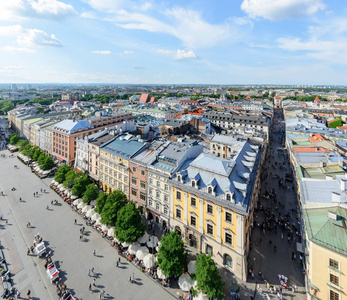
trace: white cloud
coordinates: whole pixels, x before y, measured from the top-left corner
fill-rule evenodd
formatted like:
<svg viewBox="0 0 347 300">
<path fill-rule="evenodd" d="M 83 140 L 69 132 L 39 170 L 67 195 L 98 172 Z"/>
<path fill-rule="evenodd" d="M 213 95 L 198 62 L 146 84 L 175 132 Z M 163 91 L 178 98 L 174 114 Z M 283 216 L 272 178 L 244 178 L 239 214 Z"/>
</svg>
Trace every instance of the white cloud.
<svg viewBox="0 0 347 300">
<path fill-rule="evenodd" d="M 31 17 L 55 19 L 61 19 L 65 17 L 70 16 L 77 15 L 77 13 L 72 6 L 56 0 L 0 0 L 0 20 L 13 21 L 21 21 L 27 19 Z"/>
<path fill-rule="evenodd" d="M 83 0 L 83 2 L 85 2 L 89 4 L 89 6 L 97 10 L 107 12 L 116 12 L 119 8 L 120 10 L 121 5 L 123 2 L 123 0 Z"/>
<path fill-rule="evenodd" d="M 260 17 L 274 21 L 285 19 L 298 19 L 305 16 L 314 14 L 320 10 L 324 10 L 325 6 L 322 0 L 243 0 L 241 7 L 242 10 L 247 13 L 250 17 L 255 18 Z"/>
<path fill-rule="evenodd" d="M 134 54 L 135 52 L 131 50 L 126 50 L 122 52 L 125 54 Z"/>
<path fill-rule="evenodd" d="M 92 53 L 96 54 L 107 55 L 111 54 L 111 51 L 107 50 L 95 50 L 97 51 L 92 51 Z"/>
<path fill-rule="evenodd" d="M 174 58 L 174 59 L 179 60 L 195 59 L 199 58 L 197 56 L 192 50 L 188 51 L 178 49 L 175 57 Z"/>
<path fill-rule="evenodd" d="M 36 46 L 63 46 L 62 42 L 56 38 L 54 34 L 49 35 L 45 32 L 41 30 L 37 29 L 26 29 L 19 25 L 11 25 L 7 26 L 0 26 L 0 36 L 6 37 L 10 37 L 15 38 L 15 41 L 22 50 L 27 51 L 23 49 L 38 47 Z M 18 48 L 13 50 L 21 51 Z"/>
</svg>

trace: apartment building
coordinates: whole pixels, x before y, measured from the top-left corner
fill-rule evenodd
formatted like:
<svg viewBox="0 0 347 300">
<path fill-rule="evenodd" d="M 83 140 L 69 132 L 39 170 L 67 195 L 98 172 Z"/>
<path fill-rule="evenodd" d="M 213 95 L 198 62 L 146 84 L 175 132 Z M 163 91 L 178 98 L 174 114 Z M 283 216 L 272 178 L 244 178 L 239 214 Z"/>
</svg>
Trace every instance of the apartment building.
<svg viewBox="0 0 347 300">
<path fill-rule="evenodd" d="M 196 158 L 203 150 L 203 146 L 195 141 L 181 141 L 177 142 L 167 142 L 164 149 L 157 155 L 155 161 L 148 166 L 148 195 L 146 213 L 147 219 L 152 220 L 161 227 L 164 228 L 168 227 L 173 228 L 170 224 L 170 210 L 172 209 L 171 204 L 172 188 L 168 180 L 173 176 L 173 174 L 177 171 L 189 160 Z"/>
<path fill-rule="evenodd" d="M 239 141 L 235 138 L 227 135 L 223 135 L 217 134 L 212 137 L 210 144 L 210 152 L 213 154 L 217 155 L 217 157 L 225 158 L 229 157 L 239 150 L 244 146 L 244 142 Z"/>
<path fill-rule="evenodd" d="M 202 253 L 211 254 L 215 262 L 226 267 L 242 280 L 246 280 L 247 274 L 247 256 L 249 252 L 250 231 L 253 221 L 253 209 L 258 197 L 260 185 L 259 164 L 262 152 L 258 145 L 243 141 L 243 146 L 228 159 L 222 158 L 210 153 L 202 153 L 194 160 L 174 174 L 170 182 L 173 188 L 172 192 L 173 196 L 171 214 L 171 226 L 182 235 L 185 244 Z"/>
<path fill-rule="evenodd" d="M 133 136 L 129 134 L 121 134 L 114 139 L 106 143 L 100 147 L 100 185 L 107 194 L 117 189 L 123 191 L 129 199 L 129 178 L 130 174 L 129 165 L 130 158 L 137 154 L 148 146 L 148 145 L 141 140 L 138 140 Z"/>
<path fill-rule="evenodd" d="M 144 213 L 147 202 L 147 194 L 148 188 L 147 184 L 148 178 L 147 166 L 154 162 L 158 154 L 164 147 L 164 143 L 159 141 L 154 141 L 150 146 L 131 158 L 129 162 L 130 182 L 130 200 L 135 202 L 137 206 L 141 208 Z"/>
</svg>

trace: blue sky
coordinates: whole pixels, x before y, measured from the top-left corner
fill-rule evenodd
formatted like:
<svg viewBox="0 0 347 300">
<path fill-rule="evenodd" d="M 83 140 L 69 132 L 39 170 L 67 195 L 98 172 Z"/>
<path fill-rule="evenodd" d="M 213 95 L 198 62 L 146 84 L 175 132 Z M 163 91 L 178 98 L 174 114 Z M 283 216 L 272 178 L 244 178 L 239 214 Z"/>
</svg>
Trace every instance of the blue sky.
<svg viewBox="0 0 347 300">
<path fill-rule="evenodd" d="M 176 0 L 159 1 L 141 0 L 0 0 L 0 82 L 9 83 L 83 83 L 206 84 L 310 84 L 345 85 L 347 81 L 347 6 L 344 1 L 336 0 L 197 0 L 190 1 Z"/>
</svg>

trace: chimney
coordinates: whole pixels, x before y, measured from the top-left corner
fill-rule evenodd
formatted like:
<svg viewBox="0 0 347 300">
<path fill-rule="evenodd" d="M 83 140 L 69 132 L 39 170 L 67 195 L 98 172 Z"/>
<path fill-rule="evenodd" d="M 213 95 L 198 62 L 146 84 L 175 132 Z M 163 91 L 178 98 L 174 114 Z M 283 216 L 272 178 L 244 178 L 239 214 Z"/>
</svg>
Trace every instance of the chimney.
<svg viewBox="0 0 347 300">
<path fill-rule="evenodd" d="M 332 202 L 335 203 L 341 203 L 341 196 L 340 194 L 336 192 L 332 192 Z"/>
</svg>

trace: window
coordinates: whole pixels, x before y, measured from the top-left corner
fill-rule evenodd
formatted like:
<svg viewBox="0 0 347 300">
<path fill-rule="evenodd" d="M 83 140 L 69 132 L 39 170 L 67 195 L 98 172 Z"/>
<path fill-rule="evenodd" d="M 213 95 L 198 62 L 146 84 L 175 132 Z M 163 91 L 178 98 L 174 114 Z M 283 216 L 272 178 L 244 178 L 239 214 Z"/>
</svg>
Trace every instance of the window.
<svg viewBox="0 0 347 300">
<path fill-rule="evenodd" d="M 176 211 L 176 217 L 179 219 L 181 219 L 181 210 L 177 208 Z"/>
<path fill-rule="evenodd" d="M 207 244 L 206 245 L 206 254 L 211 254 L 212 257 L 213 254 L 213 247 Z"/>
<path fill-rule="evenodd" d="M 339 285 L 339 277 L 336 276 L 332 274 L 330 274 L 330 282 L 331 282 L 336 285 Z"/>
<path fill-rule="evenodd" d="M 181 176 L 177 176 L 177 179 L 180 183 L 181 181 Z"/>
<path fill-rule="evenodd" d="M 225 221 L 228 222 L 232 223 L 232 214 L 229 212 L 225 212 Z"/>
<path fill-rule="evenodd" d="M 196 198 L 192 197 L 191 198 L 191 206 L 196 207 Z"/>
<path fill-rule="evenodd" d="M 157 181 L 157 185 L 155 186 L 160 187 L 160 181 Z"/>
<path fill-rule="evenodd" d="M 192 187 L 195 187 L 196 184 L 194 180 L 192 182 Z"/>
<path fill-rule="evenodd" d="M 137 194 L 137 190 L 132 188 L 131 191 L 132 196 L 135 196 L 136 198 Z"/>
<path fill-rule="evenodd" d="M 118 177 L 121 181 L 122 177 L 122 174 L 120 173 L 119 172 Z"/>
<path fill-rule="evenodd" d="M 146 194 L 142 192 L 140 192 L 140 200 L 145 201 L 146 201 Z"/>
<path fill-rule="evenodd" d="M 209 204 L 207 204 L 207 213 L 212 214 L 213 214 L 213 206 Z"/>
<path fill-rule="evenodd" d="M 232 235 L 229 233 L 225 233 L 225 243 L 230 244 L 228 245 L 232 245 Z"/>
<path fill-rule="evenodd" d="M 232 259 L 230 255 L 226 254 L 224 256 L 224 264 L 230 267 L 232 267 Z"/>
<path fill-rule="evenodd" d="M 159 210 L 160 208 L 159 203 L 156 203 L 156 210 Z"/>
<path fill-rule="evenodd" d="M 190 219 L 191 226 L 194 226 L 195 228 L 196 224 L 196 217 L 195 216 L 191 216 L 191 221 Z"/>
<path fill-rule="evenodd" d="M 226 199 L 227 201 L 231 201 L 231 196 L 228 192 L 226 195 Z"/>
<path fill-rule="evenodd" d="M 153 183 L 153 179 L 151 177 L 149 180 L 150 185 L 151 184 Z"/>
<path fill-rule="evenodd" d="M 178 191 L 176 193 L 176 198 L 177 200 L 181 200 L 181 193 L 182 192 Z"/>
<path fill-rule="evenodd" d="M 330 298 L 328 299 L 333 300 L 339 300 L 339 294 L 334 291 L 330 290 Z"/>
<path fill-rule="evenodd" d="M 207 234 L 213 235 L 213 226 L 211 224 L 207 224 Z"/>
<path fill-rule="evenodd" d="M 149 206 L 152 206 L 152 200 L 149 200 Z"/>
<path fill-rule="evenodd" d="M 339 269 L 339 264 L 336 260 L 332 259 L 329 259 L 329 266 L 335 268 L 335 269 Z"/>
<path fill-rule="evenodd" d="M 167 216 L 168 212 L 168 208 L 166 207 L 164 207 L 164 214 L 166 214 Z"/>
<path fill-rule="evenodd" d="M 167 191 L 169 189 L 167 184 L 165 184 L 165 190 Z"/>
<path fill-rule="evenodd" d="M 134 167 L 132 168 L 133 172 L 136 172 L 136 167 Z"/>
<path fill-rule="evenodd" d="M 143 190 L 144 189 L 146 188 L 146 184 L 145 181 L 140 181 L 140 186 Z"/>
<path fill-rule="evenodd" d="M 141 175 L 144 176 L 145 176 L 145 170 L 141 170 Z"/>
<path fill-rule="evenodd" d="M 160 198 L 160 192 L 158 190 L 156 193 L 156 197 L 159 198 Z"/>
<path fill-rule="evenodd" d="M 164 195 L 164 201 L 167 202 L 168 202 L 168 195 Z"/>
<path fill-rule="evenodd" d="M 137 179 L 134 177 L 132 177 L 132 183 L 133 185 L 137 185 Z"/>
</svg>

